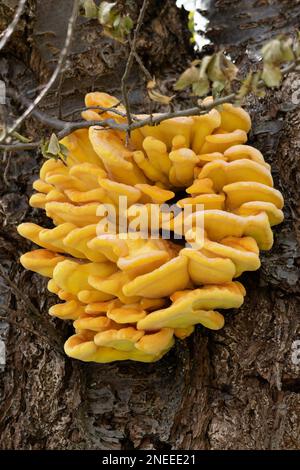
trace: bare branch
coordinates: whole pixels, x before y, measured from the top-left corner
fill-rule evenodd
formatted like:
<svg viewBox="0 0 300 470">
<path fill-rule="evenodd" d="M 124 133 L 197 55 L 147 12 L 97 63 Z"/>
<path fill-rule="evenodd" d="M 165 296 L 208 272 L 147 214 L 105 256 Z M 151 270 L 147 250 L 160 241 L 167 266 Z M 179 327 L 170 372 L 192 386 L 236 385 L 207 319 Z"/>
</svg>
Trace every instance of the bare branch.
<svg viewBox="0 0 300 470">
<path fill-rule="evenodd" d="M 293 71 L 300 71 L 296 68 L 300 65 L 300 59 L 298 59 L 292 62 L 281 70 L 281 71 L 284 76 L 288 74 Z"/>
<path fill-rule="evenodd" d="M 99 127 L 99 130 L 106 129 L 114 129 L 128 133 L 133 130 L 146 126 L 155 126 L 168 119 L 179 117 L 185 117 L 197 115 L 202 115 L 214 108 L 225 103 L 234 103 L 237 97 L 236 93 L 232 93 L 228 95 L 213 100 L 209 103 L 204 105 L 200 105 L 187 109 L 154 115 L 150 114 L 146 119 L 141 119 L 136 115 L 131 115 L 131 125 L 127 122 L 121 123 L 116 122 L 113 118 L 102 120 L 87 121 L 71 122 L 59 120 L 53 118 L 35 108 L 32 113 L 50 127 L 57 129 L 61 129 L 57 137 L 61 139 L 71 133 L 79 129 L 95 126 Z M 13 151 L 34 149 L 40 146 L 41 142 L 18 143 L 0 144 L 0 149 L 5 150 Z M 298 59 L 282 69 L 282 73 L 284 76 L 293 71 L 299 71 L 300 59 Z M 103 111 L 111 111 L 123 117 L 127 117 L 120 111 L 113 108 L 107 108 L 99 106 L 94 106 L 81 109 L 99 109 Z M 258 83 L 258 87 L 263 86 L 264 82 L 262 80 Z"/>
<path fill-rule="evenodd" d="M 209 111 L 216 107 L 225 103 L 232 103 L 234 100 L 236 95 L 233 93 L 231 94 L 214 100 L 210 103 L 206 105 L 201 105 L 188 109 L 159 114 L 142 120 L 132 124 L 130 129 L 132 130 L 148 125 L 156 126 L 165 120 L 178 117 L 187 117 L 197 115 L 201 115 L 205 114 Z"/>
<path fill-rule="evenodd" d="M 143 22 L 144 17 L 146 9 L 148 4 L 148 0 L 144 0 L 139 15 L 134 33 L 133 39 L 130 50 L 125 69 L 123 76 L 122 75 L 121 85 L 123 100 L 124 105 L 126 110 L 127 120 L 129 128 L 126 132 L 130 131 L 130 127 L 132 122 L 132 118 L 131 116 L 129 99 L 128 98 L 127 81 L 135 56 L 136 45 L 140 29 Z"/>
<path fill-rule="evenodd" d="M 60 54 L 57 65 L 51 77 L 46 85 L 32 103 L 26 110 L 15 122 L 8 130 L 8 134 L 10 134 L 17 129 L 32 112 L 35 108 L 46 95 L 55 82 L 61 71 L 64 63 L 65 58 L 67 57 L 70 46 L 72 39 L 76 20 L 79 7 L 79 0 L 74 0 L 72 12 L 69 20 L 66 38 L 64 46 Z"/>
<path fill-rule="evenodd" d="M 84 128 L 88 128 L 92 126 L 99 126 L 102 128 L 107 128 L 114 129 L 127 132 L 128 128 L 127 124 L 118 123 L 113 119 L 106 119 L 108 120 L 103 120 L 87 121 L 83 121 L 66 123 L 66 125 L 63 130 L 58 133 L 58 138 L 61 139 L 76 130 Z"/>
<path fill-rule="evenodd" d="M 233 102 L 236 94 L 232 94 L 221 98 L 217 99 L 206 105 L 191 108 L 179 111 L 159 114 L 157 116 L 149 117 L 144 119 L 138 120 L 138 116 L 134 116 L 135 120 L 129 126 L 128 123 L 118 123 L 113 119 L 94 121 L 84 121 L 68 123 L 62 131 L 58 133 L 58 137 L 62 138 L 74 131 L 83 128 L 87 128 L 92 126 L 96 126 L 124 131 L 126 132 L 143 127 L 147 125 L 157 125 L 164 120 L 176 117 L 180 117 L 204 114 L 219 105 L 229 102 Z"/>
<path fill-rule="evenodd" d="M 14 17 L 13 20 L 4 32 L 1 34 L 2 38 L 0 42 L 0 51 L 4 47 L 7 42 L 14 31 L 17 24 L 22 14 L 27 0 L 20 0 Z"/>
<path fill-rule="evenodd" d="M 134 51 L 134 56 L 136 61 L 140 67 L 145 76 L 148 81 L 151 81 L 153 78 L 148 70 L 143 63 L 142 60 L 136 51 Z"/>
<path fill-rule="evenodd" d="M 160 114 L 156 116 L 150 116 L 146 119 L 138 120 L 138 116 L 134 116 L 134 120 L 130 126 L 126 123 L 119 123 L 112 119 L 89 121 L 68 122 L 64 121 L 60 121 L 63 125 L 60 132 L 58 134 L 58 138 L 60 139 L 79 129 L 88 128 L 94 126 L 98 126 L 101 128 L 105 128 L 114 129 L 126 132 L 146 126 L 147 125 L 157 125 L 164 120 L 176 117 L 180 117 L 198 115 L 204 114 L 215 107 L 224 103 L 233 101 L 235 97 L 235 93 L 225 97 L 217 99 L 206 105 L 191 108 L 184 110 Z M 42 142 L 35 142 L 31 143 L 0 144 L 0 149 L 11 150 L 26 150 L 33 149 L 39 146 Z"/>
<path fill-rule="evenodd" d="M 38 148 L 41 144 L 43 142 L 31 142 L 29 143 L 16 143 L 4 144 L 0 144 L 0 150 L 13 151 L 17 151 L 30 150 Z"/>
<path fill-rule="evenodd" d="M 136 51 L 135 50 L 134 55 L 135 59 L 143 73 L 144 73 L 146 80 L 149 82 L 153 80 L 153 78 L 148 70 L 144 64 L 142 60 Z M 150 97 L 151 96 L 148 96 L 149 100 L 149 116 L 151 120 L 151 124 L 152 126 L 152 122 L 153 112 L 152 110 L 153 106 L 153 102 Z"/>
<path fill-rule="evenodd" d="M 36 118 L 42 123 L 54 129 L 60 130 L 64 128 L 66 122 L 57 118 L 50 116 L 37 108 L 38 107 L 34 107 L 31 114 Z M 12 97 L 16 101 L 20 103 L 26 108 L 32 106 L 33 102 L 21 94 L 17 91 L 11 88 L 6 89 L 7 96 Z"/>
<path fill-rule="evenodd" d="M 115 108 L 121 104 L 121 102 L 118 102 L 117 104 L 111 107 L 95 106 L 81 107 L 74 110 L 64 115 L 64 117 L 66 117 L 74 114 L 75 113 L 91 110 L 99 110 L 103 112 L 99 113 L 99 115 L 100 115 L 106 112 L 112 112 L 112 113 L 122 117 L 126 118 L 126 113 L 123 112 Z"/>
<path fill-rule="evenodd" d="M 32 112 L 32 115 L 36 118 L 42 123 L 52 129 L 61 130 L 71 129 L 75 130 L 80 126 L 79 128 L 89 127 L 86 121 L 74 122 L 61 120 L 51 116 L 35 107 Z M 126 114 L 119 110 L 115 109 L 115 107 L 120 105 L 120 101 L 117 104 L 111 107 L 96 106 L 84 107 L 80 108 L 76 110 L 77 112 L 91 109 L 92 110 L 99 110 L 103 111 L 99 115 L 106 112 L 111 112 L 126 119 Z M 22 105 L 27 107 L 32 105 L 32 102 L 22 95 L 21 95 L 16 91 L 8 87 L 7 91 L 7 95 L 10 96 L 15 100 L 21 103 Z M 105 122 L 101 121 L 102 125 L 106 126 Z M 118 125 L 114 128 L 120 129 Z M 99 121 L 91 121 L 95 123 Z M 114 125 L 111 122 L 110 125 Z M 72 115 L 74 112 L 72 110 Z"/>
</svg>

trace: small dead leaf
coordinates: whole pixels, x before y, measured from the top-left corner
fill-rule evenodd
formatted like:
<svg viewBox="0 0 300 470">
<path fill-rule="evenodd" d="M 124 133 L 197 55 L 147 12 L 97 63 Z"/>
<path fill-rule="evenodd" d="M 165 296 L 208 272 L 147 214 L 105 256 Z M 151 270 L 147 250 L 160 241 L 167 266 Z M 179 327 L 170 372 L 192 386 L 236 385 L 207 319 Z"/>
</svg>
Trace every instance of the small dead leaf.
<svg viewBox="0 0 300 470">
<path fill-rule="evenodd" d="M 214 81 L 212 87 L 212 94 L 214 98 L 218 97 L 223 90 L 224 90 L 225 86 L 225 82 L 223 81 Z"/>
<path fill-rule="evenodd" d="M 283 61 L 288 62 L 294 60 L 293 46 L 293 42 L 291 38 L 287 38 L 284 40 L 282 40 L 281 45 L 282 53 L 282 57 Z"/>
<path fill-rule="evenodd" d="M 148 87 L 148 94 L 151 100 L 165 105 L 169 105 L 175 95 L 169 96 L 164 95 L 161 93 L 153 89 L 149 89 Z"/>
<path fill-rule="evenodd" d="M 116 4 L 116 2 L 110 3 L 105 1 L 101 1 L 98 12 L 98 17 L 100 24 L 105 25 L 112 24 L 112 23 L 114 19 L 113 10 Z"/>
<path fill-rule="evenodd" d="M 182 73 L 177 81 L 174 86 L 174 89 L 178 91 L 182 90 L 190 86 L 194 83 L 196 83 L 199 79 L 199 69 L 195 66 L 193 65 L 187 69 Z"/>
<path fill-rule="evenodd" d="M 94 1 L 95 0 L 82 0 L 80 3 L 81 8 L 84 10 L 84 15 L 85 17 L 90 19 L 95 18 L 97 18 L 98 14 L 98 8 Z"/>
<path fill-rule="evenodd" d="M 57 137 L 55 133 L 52 133 L 47 147 L 47 152 L 53 155 L 57 155 L 60 151 L 60 145 Z"/>
<path fill-rule="evenodd" d="M 209 93 L 210 87 L 210 83 L 208 79 L 209 78 L 202 78 L 197 82 L 193 83 L 192 87 L 192 91 L 194 95 L 201 97 L 205 96 Z"/>
<path fill-rule="evenodd" d="M 249 72 L 246 77 L 241 83 L 240 89 L 238 91 L 236 97 L 236 102 L 239 103 L 243 100 L 243 98 L 249 94 L 252 90 L 253 72 Z"/>
<path fill-rule="evenodd" d="M 264 63 L 263 71 L 262 73 L 262 77 L 261 77 L 265 83 L 267 87 L 276 87 L 280 86 L 282 78 L 282 73 L 279 66 L 277 66 L 271 63 Z"/>
<path fill-rule="evenodd" d="M 218 52 L 212 56 L 211 60 L 208 65 L 207 70 L 207 74 L 209 78 L 212 82 L 224 83 L 224 87 L 226 82 L 230 82 L 235 79 L 238 71 L 238 69 L 229 58 L 226 57 L 223 52 Z"/>
<path fill-rule="evenodd" d="M 151 79 L 153 80 L 148 81 L 147 85 L 147 89 L 150 90 L 154 89 L 156 87 L 156 83 L 155 79 Z"/>
<path fill-rule="evenodd" d="M 262 98 L 265 96 L 266 92 L 264 88 L 265 87 L 259 86 L 262 77 L 262 73 L 260 70 L 253 75 L 252 84 L 252 90 L 255 95 Z"/>
<path fill-rule="evenodd" d="M 192 61 L 191 64 L 192 66 L 196 66 L 200 64 L 201 63 L 201 59 L 196 59 Z"/>
<path fill-rule="evenodd" d="M 281 63 L 282 59 L 282 57 L 281 44 L 279 39 L 273 39 L 265 44 L 262 49 L 261 51 L 264 62 L 272 63 L 277 64 Z"/>
<path fill-rule="evenodd" d="M 49 140 L 49 141 L 42 145 L 42 153 L 45 158 L 54 158 L 56 159 L 61 158 L 62 160 L 66 160 L 69 151 L 68 151 L 67 147 L 60 143 L 56 135 L 53 132 Z"/>
<path fill-rule="evenodd" d="M 297 37 L 294 44 L 294 51 L 296 58 L 299 58 L 300 56 L 300 31 L 297 32 Z"/>
<path fill-rule="evenodd" d="M 225 78 L 222 70 L 221 57 L 222 53 L 220 52 L 218 53 L 213 55 L 207 69 L 207 74 L 210 81 L 215 82 L 219 82 L 224 81 Z"/>
</svg>

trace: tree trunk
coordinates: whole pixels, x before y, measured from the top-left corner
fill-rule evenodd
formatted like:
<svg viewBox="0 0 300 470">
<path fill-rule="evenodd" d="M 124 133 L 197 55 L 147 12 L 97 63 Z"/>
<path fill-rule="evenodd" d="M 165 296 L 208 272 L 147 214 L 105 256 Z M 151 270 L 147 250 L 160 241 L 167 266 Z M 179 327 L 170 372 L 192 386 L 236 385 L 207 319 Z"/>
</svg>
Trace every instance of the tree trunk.
<svg viewBox="0 0 300 470">
<path fill-rule="evenodd" d="M 2 221 L 0 230 L 1 264 L 6 274 L 0 281 L 0 315 L 8 317 L 8 322 L 2 322 L 0 333 L 6 345 L 6 364 L 0 372 L 0 448 L 5 449 L 260 449 L 296 449 L 300 447 L 300 391 L 299 368 L 291 359 L 293 341 L 300 339 L 298 266 L 297 261 L 297 235 L 299 231 L 299 191 L 298 160 L 300 111 L 292 102 L 292 93 L 299 88 L 299 79 L 291 74 L 280 90 L 270 93 L 263 99 L 249 98 L 247 105 L 254 121 L 250 143 L 261 150 L 272 167 L 276 185 L 285 197 L 285 222 L 276 229 L 274 248 L 262 257 L 262 268 L 257 272 L 244 275 L 242 280 L 247 290 L 244 306 L 237 311 L 226 312 L 226 326 L 217 333 L 199 328 L 188 340 L 179 342 L 162 360 L 153 364 L 127 362 L 102 365 L 82 363 L 64 356 L 61 347 L 70 330 L 68 326 L 48 316 L 47 311 L 54 301 L 40 276 L 23 270 L 18 261 L 19 255 L 31 248 L 16 232 L 16 225 L 23 221 L 48 224 L 41 211 L 27 207 L 32 183 L 37 176 L 42 159 L 36 151 L 2 155 L 0 204 Z M 32 0 L 0 60 L 1 78 L 10 86 L 24 93 L 44 82 L 53 68 L 57 54 L 63 44 L 72 1 Z M 257 61 L 256 52 L 261 43 L 279 33 L 290 31 L 299 23 L 300 7 L 298 0 L 248 1 L 244 0 L 232 1 L 208 1 L 207 14 L 209 19 L 208 36 L 216 47 L 225 47 L 245 71 Z M 127 48 L 102 35 L 98 21 L 79 18 L 72 50 L 61 84 L 61 113 L 65 115 L 82 104 L 84 94 L 93 89 L 120 95 L 120 80 L 126 60 Z M 170 95 L 175 78 L 196 56 L 190 46 L 186 12 L 177 8 L 174 0 L 151 0 L 138 42 L 138 52 L 151 73 L 161 80 L 161 87 Z M 131 100 L 136 109 L 147 112 L 149 107 L 143 74 L 135 64 L 130 78 Z M 16 1 L 0 1 L 0 28 L 11 20 Z M 43 109 L 56 116 L 59 102 L 55 89 L 43 103 Z M 27 123 L 26 134 L 39 137 L 45 134 L 42 124 L 32 118 Z M 125 0 L 120 2 L 135 20 L 142 2 Z M 11 118 L 21 112 L 16 103 L 7 100 L 7 115 Z M 190 98 L 184 96 L 176 106 L 185 106 Z M 250 59 L 244 54 L 248 48 Z"/>
</svg>

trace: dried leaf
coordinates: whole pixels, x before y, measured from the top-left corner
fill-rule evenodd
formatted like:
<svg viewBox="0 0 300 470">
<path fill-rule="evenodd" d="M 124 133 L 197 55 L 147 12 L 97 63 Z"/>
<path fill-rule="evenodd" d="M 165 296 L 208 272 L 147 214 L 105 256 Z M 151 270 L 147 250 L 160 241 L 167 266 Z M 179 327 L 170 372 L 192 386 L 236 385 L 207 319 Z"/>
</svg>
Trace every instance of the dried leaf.
<svg viewBox="0 0 300 470">
<path fill-rule="evenodd" d="M 49 141 L 42 145 L 42 153 L 45 158 L 53 158 L 57 159 L 60 158 L 64 161 L 66 159 L 68 155 L 68 151 L 67 147 L 60 143 L 56 135 L 53 132 L 49 140 Z"/>
<path fill-rule="evenodd" d="M 193 65 L 192 66 L 185 70 L 180 76 L 177 82 L 175 83 L 174 88 L 176 91 L 182 90 L 190 86 L 199 80 L 199 69 Z"/>
<path fill-rule="evenodd" d="M 65 160 L 66 160 L 66 157 L 67 159 L 69 153 L 69 149 L 64 145 L 60 143 L 60 154 L 59 154 L 62 159 Z"/>
<path fill-rule="evenodd" d="M 220 52 L 213 55 L 209 64 L 207 68 L 207 74 L 210 81 L 215 82 L 221 82 L 225 80 L 225 77 L 222 68 L 221 59 L 222 53 Z"/>
<path fill-rule="evenodd" d="M 200 78 L 207 78 L 207 69 L 211 61 L 213 56 L 204 56 L 201 62 L 201 64 L 199 70 L 199 74 Z"/>
<path fill-rule="evenodd" d="M 205 96 L 209 93 L 210 87 L 210 83 L 207 77 L 206 78 L 202 78 L 197 82 L 193 83 L 192 87 L 192 91 L 194 95 L 201 97 Z"/>
<path fill-rule="evenodd" d="M 262 76 L 262 72 L 260 70 L 253 75 L 252 84 L 252 90 L 254 94 L 258 97 L 264 97 L 266 93 L 265 89 L 261 86 L 259 86 Z"/>
<path fill-rule="evenodd" d="M 223 90 L 224 90 L 225 86 L 225 82 L 223 81 L 214 81 L 213 83 L 212 90 L 212 94 L 214 98 L 218 97 Z"/>
<path fill-rule="evenodd" d="M 238 91 L 236 97 L 236 102 L 241 102 L 245 96 L 247 96 L 252 90 L 253 72 L 249 72 L 244 80 L 243 80 L 239 90 Z"/>
<path fill-rule="evenodd" d="M 123 20 L 123 24 L 124 34 L 129 34 L 132 29 L 134 24 L 132 19 L 129 15 L 125 15 L 122 19 Z"/>
<path fill-rule="evenodd" d="M 84 16 L 89 19 L 98 17 L 98 8 L 94 1 L 95 0 L 82 0 L 80 5 L 84 10 Z"/>
<path fill-rule="evenodd" d="M 229 82 L 235 79 L 238 71 L 238 69 L 229 58 L 226 57 L 223 52 L 219 52 L 214 54 L 208 64 L 207 69 L 207 74 L 209 78 L 212 82 L 224 82 L 228 81 Z"/>
<path fill-rule="evenodd" d="M 276 65 L 280 65 L 282 63 L 291 61 L 295 58 L 292 45 L 292 39 L 282 36 L 266 43 L 262 49 L 262 56 L 265 63 Z"/>
<path fill-rule="evenodd" d="M 117 29 L 118 28 L 119 28 L 121 20 L 121 15 L 119 15 L 121 14 L 117 15 L 114 19 L 112 24 L 113 28 Z"/>
<path fill-rule="evenodd" d="M 130 16 L 126 15 L 122 16 L 118 11 L 114 10 L 113 7 L 115 3 L 109 5 L 113 8 L 105 7 L 102 11 L 102 15 L 99 8 L 99 21 L 102 25 L 104 34 L 112 38 L 121 42 L 124 42 L 126 37 L 130 32 L 133 27 L 133 22 Z M 102 3 L 108 3 L 103 1 L 100 6 L 101 7 Z"/>
<path fill-rule="evenodd" d="M 49 153 L 53 155 L 58 155 L 60 151 L 60 146 L 59 141 L 55 133 L 52 133 L 47 147 L 47 153 Z"/>
<path fill-rule="evenodd" d="M 223 54 L 222 59 L 222 70 L 225 77 L 229 82 L 233 81 L 236 77 L 238 72 L 238 69 L 232 61 L 225 56 Z"/>
<path fill-rule="evenodd" d="M 166 105 L 170 104 L 171 100 L 173 99 L 174 95 L 170 97 L 162 94 L 159 92 L 153 89 L 149 89 L 148 87 L 148 94 L 151 100 Z"/>
<path fill-rule="evenodd" d="M 300 56 L 300 41 L 298 40 L 297 40 L 294 45 L 294 51 L 296 58 L 299 58 Z"/>
<path fill-rule="evenodd" d="M 151 90 L 155 88 L 157 84 L 156 83 L 155 79 L 151 79 L 153 80 L 148 81 L 147 85 L 147 89 Z"/>
<path fill-rule="evenodd" d="M 101 25 L 105 25 L 112 24 L 114 17 L 113 10 L 117 2 L 111 3 L 104 1 L 102 1 L 99 6 L 98 14 L 98 18 Z"/>
<path fill-rule="evenodd" d="M 282 54 L 282 58 L 284 62 L 288 62 L 294 60 L 294 55 L 292 47 L 293 43 L 291 38 L 286 38 L 288 39 L 282 40 L 281 45 Z"/>
<path fill-rule="evenodd" d="M 277 87 L 280 85 L 282 78 L 282 73 L 279 66 L 277 66 L 271 63 L 264 63 L 264 66 L 262 74 L 262 78 L 265 83 L 267 87 Z"/>
<path fill-rule="evenodd" d="M 282 62 L 282 57 L 281 44 L 279 39 L 273 39 L 265 44 L 262 49 L 261 51 L 264 62 L 278 64 Z"/>
<path fill-rule="evenodd" d="M 295 40 L 294 47 L 294 51 L 296 58 L 299 58 L 300 56 L 300 31 L 298 31 L 297 34 L 297 39 Z"/>
</svg>

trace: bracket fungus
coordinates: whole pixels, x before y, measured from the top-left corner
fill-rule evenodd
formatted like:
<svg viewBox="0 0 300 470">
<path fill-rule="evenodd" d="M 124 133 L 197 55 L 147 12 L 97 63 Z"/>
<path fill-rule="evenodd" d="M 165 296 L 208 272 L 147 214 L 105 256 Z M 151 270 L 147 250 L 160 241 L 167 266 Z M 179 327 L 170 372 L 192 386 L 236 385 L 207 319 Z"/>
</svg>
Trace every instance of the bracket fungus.
<svg viewBox="0 0 300 470">
<path fill-rule="evenodd" d="M 245 289 L 236 279 L 244 272 L 257 270 L 260 266 L 259 250 L 270 250 L 273 242 L 272 226 L 283 221 L 283 199 L 280 192 L 274 189 L 270 166 L 258 150 L 246 144 L 251 121 L 246 111 L 229 103 L 202 115 L 168 119 L 155 126 L 146 126 L 132 131 L 130 140 L 126 144 L 125 133 L 95 126 L 75 131 L 61 141 L 69 149 L 66 161 L 50 159 L 42 165 L 39 177 L 33 184 L 35 191 L 29 202 L 32 207 L 44 209 L 53 222 L 53 228 L 44 228 L 29 222 L 19 225 L 18 233 L 40 247 L 20 257 L 23 266 L 48 278 L 48 290 L 58 296 L 60 302 L 49 308 L 50 315 L 65 320 L 73 321 L 74 333 L 65 343 L 65 351 L 68 356 L 84 361 L 107 362 L 122 360 L 149 362 L 157 361 L 172 347 L 176 339 L 182 340 L 192 334 L 197 323 L 216 331 L 224 326 L 224 316 L 220 311 L 240 307 L 244 301 Z M 125 218 L 132 220 L 136 209 L 146 207 L 146 219 L 151 221 L 153 205 L 164 205 L 173 203 L 180 213 L 171 215 L 169 240 L 148 232 L 146 237 L 128 237 L 121 223 Z M 112 118 L 125 124 L 124 109 L 116 98 L 104 93 L 96 92 L 86 95 L 86 106 L 114 107 L 123 113 L 116 115 L 109 111 L 87 110 L 82 113 L 85 120 Z M 192 208 L 186 221 L 194 228 L 198 215 L 202 215 L 204 234 L 202 246 L 192 245 L 193 235 L 187 233 L 181 244 L 175 243 L 176 234 L 183 224 L 181 213 L 187 206 Z M 119 217 L 114 234 L 105 229 L 112 222 L 106 212 L 108 205 L 112 206 Z M 165 212 L 160 208 L 156 235 L 165 229 Z M 127 207 L 121 206 L 121 198 L 126 198 Z"/>
</svg>

